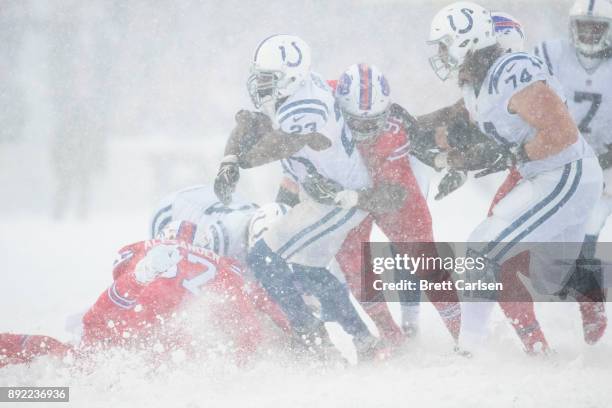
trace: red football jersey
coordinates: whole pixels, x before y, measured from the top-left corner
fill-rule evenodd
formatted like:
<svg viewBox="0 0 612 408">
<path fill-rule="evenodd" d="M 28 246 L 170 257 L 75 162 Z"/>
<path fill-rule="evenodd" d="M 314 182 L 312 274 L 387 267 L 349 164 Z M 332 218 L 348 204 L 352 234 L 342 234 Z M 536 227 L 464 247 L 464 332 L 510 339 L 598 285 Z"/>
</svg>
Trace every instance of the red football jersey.
<svg viewBox="0 0 612 408">
<path fill-rule="evenodd" d="M 180 327 L 163 326 L 176 312 L 200 299 L 211 298 L 215 300 L 206 303 L 207 315 L 212 317 L 213 323 L 232 339 L 240 359 L 254 351 L 261 339 L 261 330 L 252 296 L 244 290 L 245 286 L 240 267 L 232 260 L 220 257 L 211 251 L 182 242 L 150 240 L 126 246 L 120 251 L 121 259 L 116 264 L 113 273 L 115 280 L 83 317 L 84 330 L 83 341 L 85 345 L 123 345 L 138 344 L 151 336 L 171 347 L 175 345 L 186 346 L 191 340 Z M 178 245 L 181 258 L 172 277 L 166 273 L 147 284 L 142 284 L 135 280 L 134 270 L 139 261 L 145 257 L 148 251 L 159 245 Z"/>
</svg>

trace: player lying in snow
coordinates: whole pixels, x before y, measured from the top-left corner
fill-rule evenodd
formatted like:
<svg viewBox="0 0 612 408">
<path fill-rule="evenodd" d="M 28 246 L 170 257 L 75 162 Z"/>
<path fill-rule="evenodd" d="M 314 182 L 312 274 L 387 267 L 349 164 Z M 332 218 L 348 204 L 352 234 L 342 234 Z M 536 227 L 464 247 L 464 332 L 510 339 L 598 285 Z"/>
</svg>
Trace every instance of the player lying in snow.
<svg viewBox="0 0 612 408">
<path fill-rule="evenodd" d="M 75 346 L 64 344 L 50 337 L 8 334 L 0 334 L 0 366 L 28 362 L 41 355 L 63 356 L 71 352 L 78 358 L 86 358 L 90 353 L 114 347 L 133 348 L 150 352 L 153 357 L 163 358 L 176 349 L 195 357 L 221 344 L 239 364 L 245 363 L 267 337 L 288 331 L 286 320 L 274 304 L 270 303 L 263 292 L 252 287 L 247 288 L 240 268 L 235 261 L 218 255 L 211 251 L 192 244 L 197 228 L 192 224 L 183 221 L 174 240 L 148 240 L 129 245 L 121 249 L 113 271 L 114 280 L 82 318 L 82 335 L 80 343 Z M 180 311 L 189 311 L 192 306 L 198 320 L 208 319 L 206 329 L 218 336 L 211 344 L 199 345 L 200 339 L 183 324 L 173 324 Z M 273 333 L 264 332 L 259 311 L 267 314 L 281 329 Z M 165 355 L 155 354 L 160 346 Z"/>
<path fill-rule="evenodd" d="M 152 233 L 155 237 L 162 228 L 170 222 L 187 221 L 194 223 L 202 233 L 198 236 L 198 243 L 223 256 L 228 256 L 244 264 L 248 253 L 265 232 L 278 222 L 283 222 L 283 216 L 288 212 L 288 207 L 278 203 L 272 203 L 259 207 L 254 203 L 243 200 L 236 193 L 232 198 L 232 202 L 226 205 L 218 201 L 212 186 L 200 185 L 190 187 L 171 194 L 161 200 L 154 214 L 152 224 Z M 319 270 L 312 274 L 295 273 L 291 277 L 302 295 L 312 295 L 320 304 L 321 314 L 324 321 L 333 321 L 339 323 L 345 332 L 352 336 L 359 360 L 381 357 L 387 347 L 378 341 L 369 331 L 350 300 L 348 292 L 344 285 L 327 270 Z M 324 337 L 320 348 L 312 352 L 333 353 L 334 348 L 328 338 Z M 245 279 L 260 287 L 249 268 L 243 268 L 246 272 Z M 299 340 L 295 345 L 299 347 Z"/>
</svg>

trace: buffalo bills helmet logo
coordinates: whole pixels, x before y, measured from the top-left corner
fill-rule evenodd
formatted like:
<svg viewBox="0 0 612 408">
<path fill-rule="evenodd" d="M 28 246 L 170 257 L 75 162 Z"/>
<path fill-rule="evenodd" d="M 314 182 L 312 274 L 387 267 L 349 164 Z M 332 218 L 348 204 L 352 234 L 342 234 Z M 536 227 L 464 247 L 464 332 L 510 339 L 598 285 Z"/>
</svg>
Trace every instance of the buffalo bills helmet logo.
<svg viewBox="0 0 612 408">
<path fill-rule="evenodd" d="M 350 88 L 352 81 L 351 77 L 347 74 L 343 73 L 338 82 L 336 90 L 337 94 L 340 95 L 344 96 L 349 94 Z"/>
<path fill-rule="evenodd" d="M 381 85 L 381 90 L 384 96 L 389 96 L 390 92 L 390 87 L 386 78 L 383 74 L 379 77 L 380 87 Z"/>
</svg>

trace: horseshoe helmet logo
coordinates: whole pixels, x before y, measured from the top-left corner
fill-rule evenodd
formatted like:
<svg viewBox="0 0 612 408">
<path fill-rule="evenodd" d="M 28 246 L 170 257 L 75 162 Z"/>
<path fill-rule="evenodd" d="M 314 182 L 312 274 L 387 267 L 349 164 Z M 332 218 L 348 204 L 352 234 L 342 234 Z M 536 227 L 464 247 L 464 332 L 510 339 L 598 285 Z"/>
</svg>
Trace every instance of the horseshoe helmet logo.
<svg viewBox="0 0 612 408">
<path fill-rule="evenodd" d="M 302 53 L 300 49 L 295 42 L 291 42 L 291 46 L 294 48 L 297 53 L 297 59 L 294 61 L 288 61 L 287 59 L 287 55 L 286 50 L 284 46 L 279 46 L 281 53 L 282 60 L 286 63 L 288 67 L 295 67 L 299 66 L 302 60 Z"/>
<path fill-rule="evenodd" d="M 464 34 L 468 32 L 472 29 L 473 25 L 473 20 L 472 15 L 474 12 L 473 10 L 465 8 L 461 8 L 461 13 L 466 17 L 467 21 L 467 26 L 461 29 L 457 29 L 454 19 L 452 15 L 448 15 L 447 17 L 450 25 L 453 30 L 454 31 L 459 33 L 460 34 Z"/>
</svg>

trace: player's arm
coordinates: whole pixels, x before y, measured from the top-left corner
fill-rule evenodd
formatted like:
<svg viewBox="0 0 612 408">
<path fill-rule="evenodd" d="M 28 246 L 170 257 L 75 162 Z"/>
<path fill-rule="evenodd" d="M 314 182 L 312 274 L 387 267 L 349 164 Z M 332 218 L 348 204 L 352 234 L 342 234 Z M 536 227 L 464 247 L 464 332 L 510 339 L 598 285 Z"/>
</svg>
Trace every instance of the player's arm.
<svg viewBox="0 0 612 408">
<path fill-rule="evenodd" d="M 559 153 L 577 141 L 579 132 L 576 125 L 571 116 L 567 107 L 561 98 L 543 81 L 538 81 L 531 84 L 514 95 L 510 100 L 508 106 L 509 112 L 517 114 L 537 131 L 535 137 L 523 145 L 524 159 L 529 160 L 541 160 Z"/>
<path fill-rule="evenodd" d="M 265 115 L 259 112 L 239 111 L 236 116 L 236 125 L 231 133 L 225 149 L 225 155 L 221 162 L 214 184 L 215 193 L 221 202 L 228 205 L 239 179 L 239 169 L 255 167 L 291 156 L 307 145 L 315 150 L 321 150 L 327 148 L 331 145 L 331 141 L 323 135 L 312 131 L 296 134 L 290 133 L 273 127 L 270 119 Z"/>
<path fill-rule="evenodd" d="M 320 174 L 316 173 L 310 175 L 301 185 L 311 198 L 322 204 L 338 206 L 344 208 L 351 208 L 356 207 L 371 213 L 385 213 L 399 209 L 403 205 L 407 195 L 405 188 L 396 182 L 385 181 L 378 183 L 372 188 L 353 190 L 344 189 L 340 184 Z"/>
<path fill-rule="evenodd" d="M 495 148 L 495 143 L 482 133 L 476 125 L 471 122 L 467 116 L 462 113 L 454 115 L 450 122 L 446 113 L 437 117 L 440 121 L 439 125 L 423 123 L 414 119 L 399 105 L 392 104 L 392 115 L 402 119 L 403 126 L 410 135 L 410 153 L 424 163 L 438 171 L 448 167 L 460 170 L 478 170 L 484 168 L 487 160 L 491 158 L 490 154 Z M 448 113 L 451 108 L 453 112 L 460 113 L 463 106 L 461 101 L 451 107 L 440 110 Z M 438 115 L 432 115 L 431 120 Z"/>
<path fill-rule="evenodd" d="M 272 162 L 287 158 L 291 156 L 307 146 L 316 151 L 323 150 L 327 148 L 331 145 L 331 141 L 324 135 L 315 132 L 303 134 L 290 134 L 278 129 L 271 128 L 261 136 L 257 143 L 249 150 L 240 154 L 238 162 L 241 168 L 250 168 L 260 166 Z"/>
<path fill-rule="evenodd" d="M 397 210 L 403 206 L 407 196 L 407 193 L 404 187 L 398 184 L 388 182 L 390 183 L 381 183 L 374 188 L 358 191 L 356 208 L 357 207 L 371 213 L 380 214 L 390 212 Z"/>
<path fill-rule="evenodd" d="M 447 126 L 459 119 L 468 119 L 469 115 L 465 107 L 463 99 L 459 99 L 455 104 L 445 107 L 424 115 L 419 116 L 417 119 L 420 127 L 425 128 L 434 129 L 440 127 Z"/>
<path fill-rule="evenodd" d="M 289 157 L 307 145 L 315 150 L 321 150 L 330 146 L 331 142 L 323 135 L 317 132 L 291 133 L 273 127 L 270 118 L 263 113 L 241 110 L 235 115 L 236 125 L 230 135 L 224 151 L 225 156 L 235 156 L 238 164 L 241 168 L 251 168 Z"/>
<path fill-rule="evenodd" d="M 448 140 L 448 128 L 457 123 L 470 123 L 469 114 L 465 107 L 463 99 L 461 99 L 452 105 L 421 116 L 417 118 L 418 127 L 423 132 L 431 133 L 435 143 L 440 149 L 447 149 L 451 147 Z"/>
</svg>

